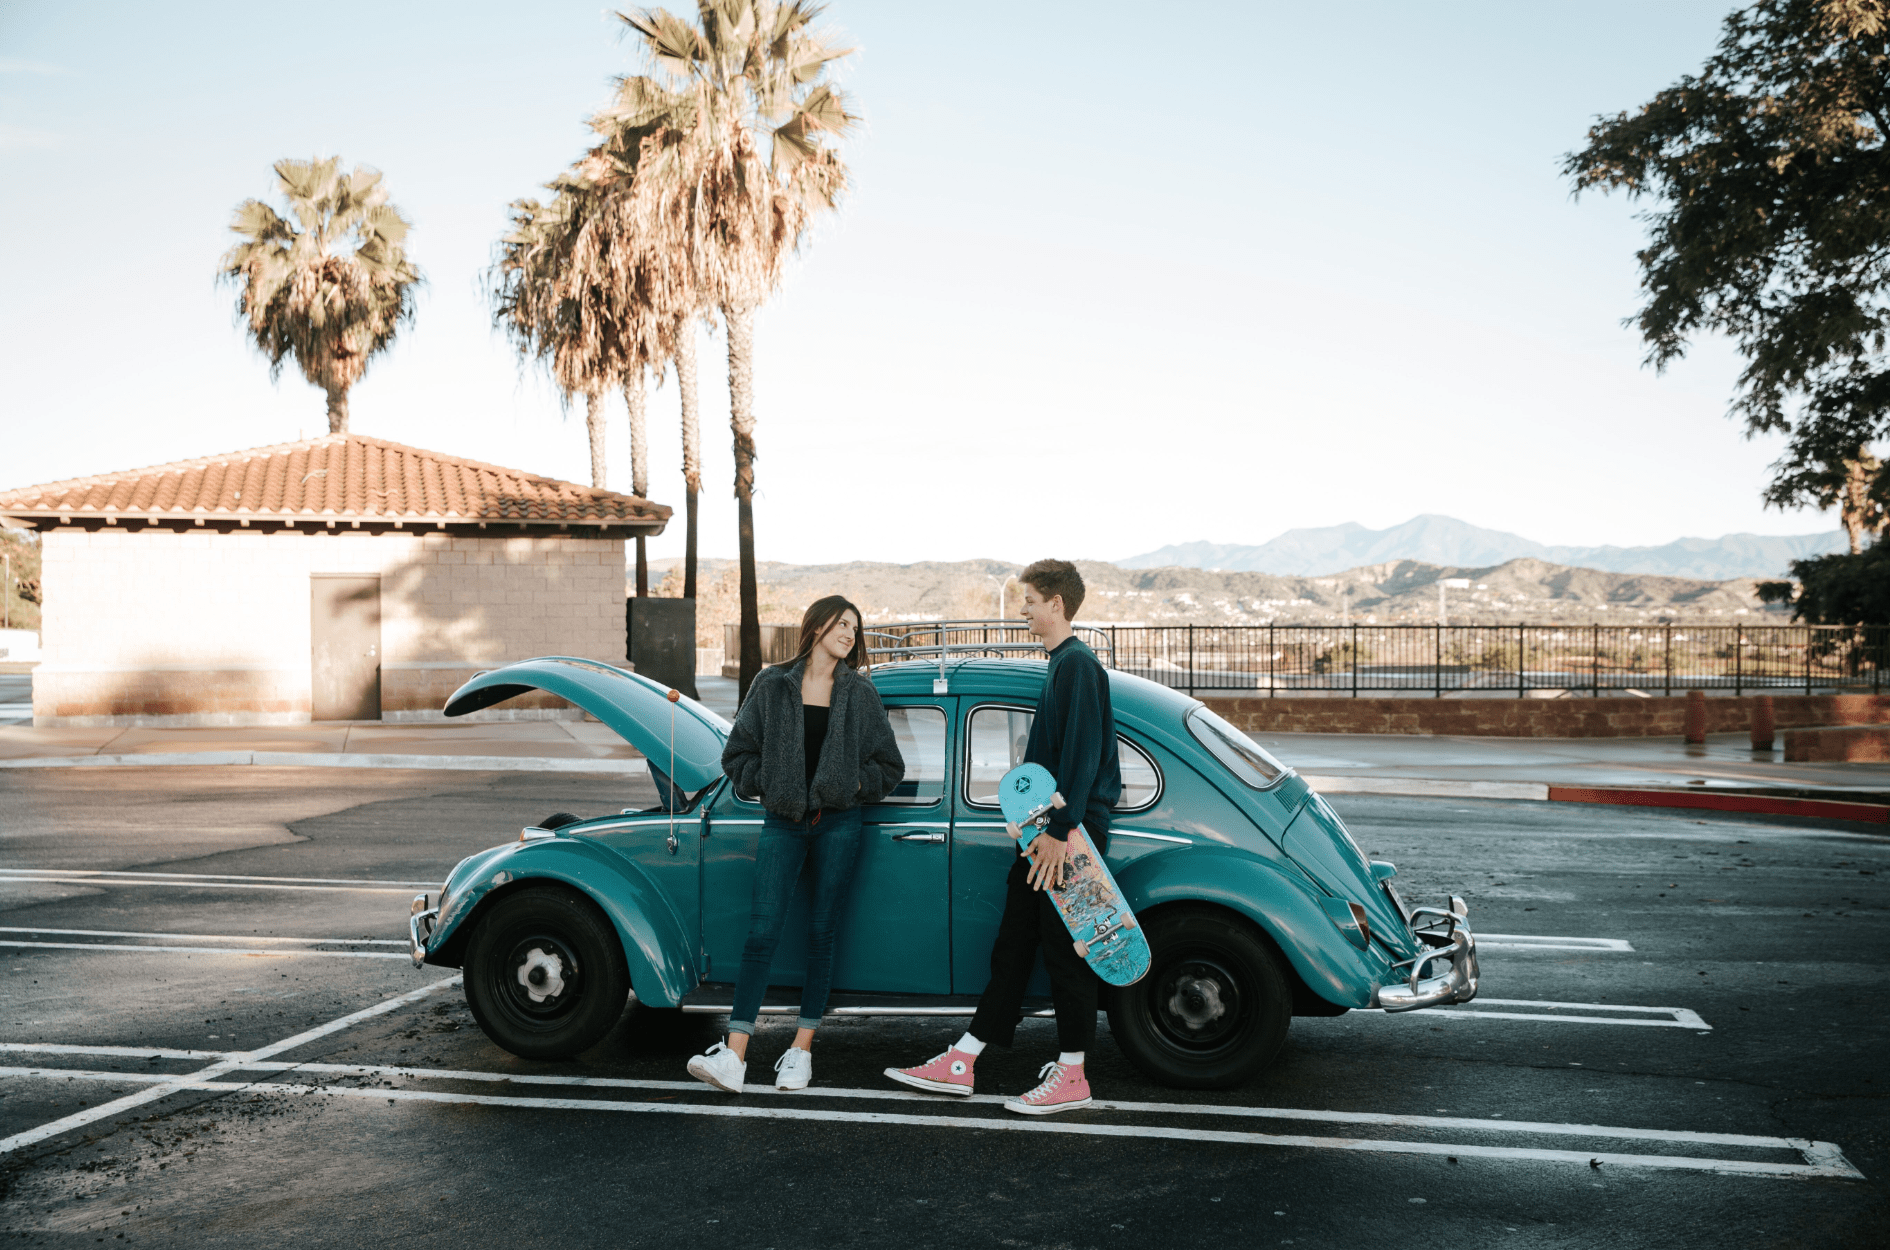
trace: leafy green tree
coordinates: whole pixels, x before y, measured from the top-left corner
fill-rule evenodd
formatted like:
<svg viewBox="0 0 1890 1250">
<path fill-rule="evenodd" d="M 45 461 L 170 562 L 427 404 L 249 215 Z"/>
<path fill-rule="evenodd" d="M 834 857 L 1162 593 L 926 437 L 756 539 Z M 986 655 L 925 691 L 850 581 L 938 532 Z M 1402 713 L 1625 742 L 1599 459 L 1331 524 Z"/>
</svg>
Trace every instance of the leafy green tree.
<svg viewBox="0 0 1890 1250">
<path fill-rule="evenodd" d="M 856 122 L 841 91 L 825 79 L 830 66 L 852 52 L 813 25 L 821 9 L 809 0 L 699 0 L 696 23 L 658 8 L 618 15 L 640 36 L 654 73 L 622 78 L 609 118 L 639 138 L 638 188 L 628 203 L 644 239 L 674 241 L 688 268 L 687 283 L 704 307 L 718 309 L 727 335 L 740 557 L 740 689 L 743 697 L 761 666 L 753 507 L 755 444 L 753 325 L 755 311 L 778 286 L 783 266 L 817 213 L 833 208 L 847 185 L 847 170 L 826 138 L 846 134 Z"/>
<path fill-rule="evenodd" d="M 348 394 L 375 356 L 389 349 L 399 329 L 413 322 L 415 293 L 422 276 L 404 251 L 409 224 L 388 200 L 381 172 L 362 165 L 344 173 L 339 158 L 308 160 L 283 159 L 273 166 L 290 215 L 286 218 L 258 199 L 245 200 L 237 209 L 230 229 L 243 239 L 222 257 L 220 277 L 237 288 L 237 310 L 253 343 L 269 359 L 272 379 L 279 376 L 285 360 L 292 356 L 309 382 L 325 391 L 330 433 L 344 433 L 348 427 Z"/>
<path fill-rule="evenodd" d="M 1647 246 L 1638 253 L 1645 303 L 1633 317 L 1657 368 L 1683 356 L 1693 336 L 1714 331 L 1732 340 L 1746 360 L 1732 408 L 1751 434 L 1775 430 L 1791 435 L 1767 500 L 1783 506 L 1826 498 L 1825 482 L 1846 477 L 1861 451 L 1890 431 L 1890 147 L 1890 4 L 1882 0 L 1762 0 L 1727 17 L 1720 45 L 1697 76 L 1687 75 L 1636 110 L 1598 118 L 1584 147 L 1564 159 L 1578 193 L 1592 189 L 1651 200 Z"/>
<path fill-rule="evenodd" d="M 1808 504 L 1824 509 L 1837 508 L 1852 556 L 1863 551 L 1866 537 L 1880 536 L 1886 522 L 1886 503 L 1890 501 L 1890 477 L 1879 460 L 1865 448 L 1854 448 L 1835 465 L 1809 459 L 1795 463 L 1789 454 L 1776 468 L 1774 479 L 1765 492 L 1765 502 L 1784 508 Z"/>
<path fill-rule="evenodd" d="M 1858 554 L 1833 554 L 1792 562 L 1791 571 L 1798 585 L 1784 581 L 1759 583 L 1758 592 L 1761 600 L 1794 604 L 1794 618 L 1814 624 L 1890 626 L 1890 544 L 1878 543 Z"/>
</svg>

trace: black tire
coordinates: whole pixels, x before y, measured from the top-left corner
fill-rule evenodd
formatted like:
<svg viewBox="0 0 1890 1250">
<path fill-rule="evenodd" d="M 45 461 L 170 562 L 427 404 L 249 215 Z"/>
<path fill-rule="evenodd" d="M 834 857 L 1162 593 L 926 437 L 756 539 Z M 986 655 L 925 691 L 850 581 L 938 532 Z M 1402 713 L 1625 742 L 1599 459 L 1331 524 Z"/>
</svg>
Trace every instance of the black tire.
<svg viewBox="0 0 1890 1250">
<path fill-rule="evenodd" d="M 595 903 L 570 889 L 534 885 L 503 898 L 481 919 L 469 942 L 464 967 L 467 1002 L 480 1027 L 494 1043 L 519 1057 L 534 1059 L 568 1059 L 598 1043 L 620 1018 L 631 989 L 627 964 L 616 930 Z"/>
<path fill-rule="evenodd" d="M 1118 1045 L 1137 1068 L 1156 1082 L 1176 1088 L 1215 1089 L 1239 1085 L 1256 1075 L 1274 1059 L 1284 1041 L 1292 1014 L 1291 984 L 1271 944 L 1246 921 L 1213 907 L 1185 906 L 1160 910 L 1144 922 L 1153 957 L 1149 973 L 1134 985 L 1115 991 L 1108 1011 L 1111 1028 Z"/>
</svg>

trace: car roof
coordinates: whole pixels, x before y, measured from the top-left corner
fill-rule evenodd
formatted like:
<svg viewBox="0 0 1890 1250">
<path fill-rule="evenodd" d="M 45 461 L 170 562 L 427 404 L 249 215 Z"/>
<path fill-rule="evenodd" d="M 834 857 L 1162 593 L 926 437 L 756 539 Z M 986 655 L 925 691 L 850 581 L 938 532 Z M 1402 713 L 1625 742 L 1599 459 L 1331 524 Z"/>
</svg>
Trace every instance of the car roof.
<svg viewBox="0 0 1890 1250">
<path fill-rule="evenodd" d="M 951 694 L 969 697 L 1018 699 L 1034 703 L 1040 694 L 1049 663 L 1042 659 L 975 657 L 947 659 L 944 666 Z M 1109 670 L 1112 707 L 1118 718 L 1166 730 L 1179 727 L 1182 717 L 1200 701 L 1167 686 L 1118 670 Z M 872 679 L 882 696 L 931 695 L 939 670 L 937 659 L 890 662 L 873 666 Z"/>
</svg>

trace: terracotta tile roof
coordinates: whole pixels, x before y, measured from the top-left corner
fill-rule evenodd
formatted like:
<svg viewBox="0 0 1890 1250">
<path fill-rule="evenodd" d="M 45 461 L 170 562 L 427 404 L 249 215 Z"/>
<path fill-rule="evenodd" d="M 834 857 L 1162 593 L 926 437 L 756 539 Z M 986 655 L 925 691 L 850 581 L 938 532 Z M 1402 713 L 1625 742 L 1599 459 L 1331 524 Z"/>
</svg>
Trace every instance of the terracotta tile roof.
<svg viewBox="0 0 1890 1250">
<path fill-rule="evenodd" d="M 341 434 L 132 470 L 0 491 L 0 514 L 32 519 L 171 518 L 442 522 L 458 525 L 480 522 L 627 526 L 659 533 L 673 509 L 644 499 L 353 434 Z"/>
</svg>

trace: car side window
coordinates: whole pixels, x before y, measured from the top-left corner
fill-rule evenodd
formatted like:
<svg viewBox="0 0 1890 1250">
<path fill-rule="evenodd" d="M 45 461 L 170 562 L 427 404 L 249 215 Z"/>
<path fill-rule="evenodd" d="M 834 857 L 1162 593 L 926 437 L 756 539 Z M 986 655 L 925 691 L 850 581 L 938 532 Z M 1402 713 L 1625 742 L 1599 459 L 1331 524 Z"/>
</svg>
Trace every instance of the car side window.
<svg viewBox="0 0 1890 1250">
<path fill-rule="evenodd" d="M 897 805 L 929 805 L 939 801 L 945 789 L 947 721 L 944 710 L 934 706 L 887 706 L 886 711 L 905 765 L 905 775 L 894 791 L 880 802 Z"/>
<path fill-rule="evenodd" d="M 989 706 L 975 709 L 970 718 L 967 737 L 966 801 L 974 806 L 997 807 L 998 784 L 1005 773 L 1022 762 L 1035 712 L 1016 708 Z M 1122 794 L 1112 811 L 1137 811 L 1152 805 L 1161 793 L 1161 774 L 1150 755 L 1124 736 L 1118 734 L 1117 749 L 1123 784 Z"/>
</svg>

